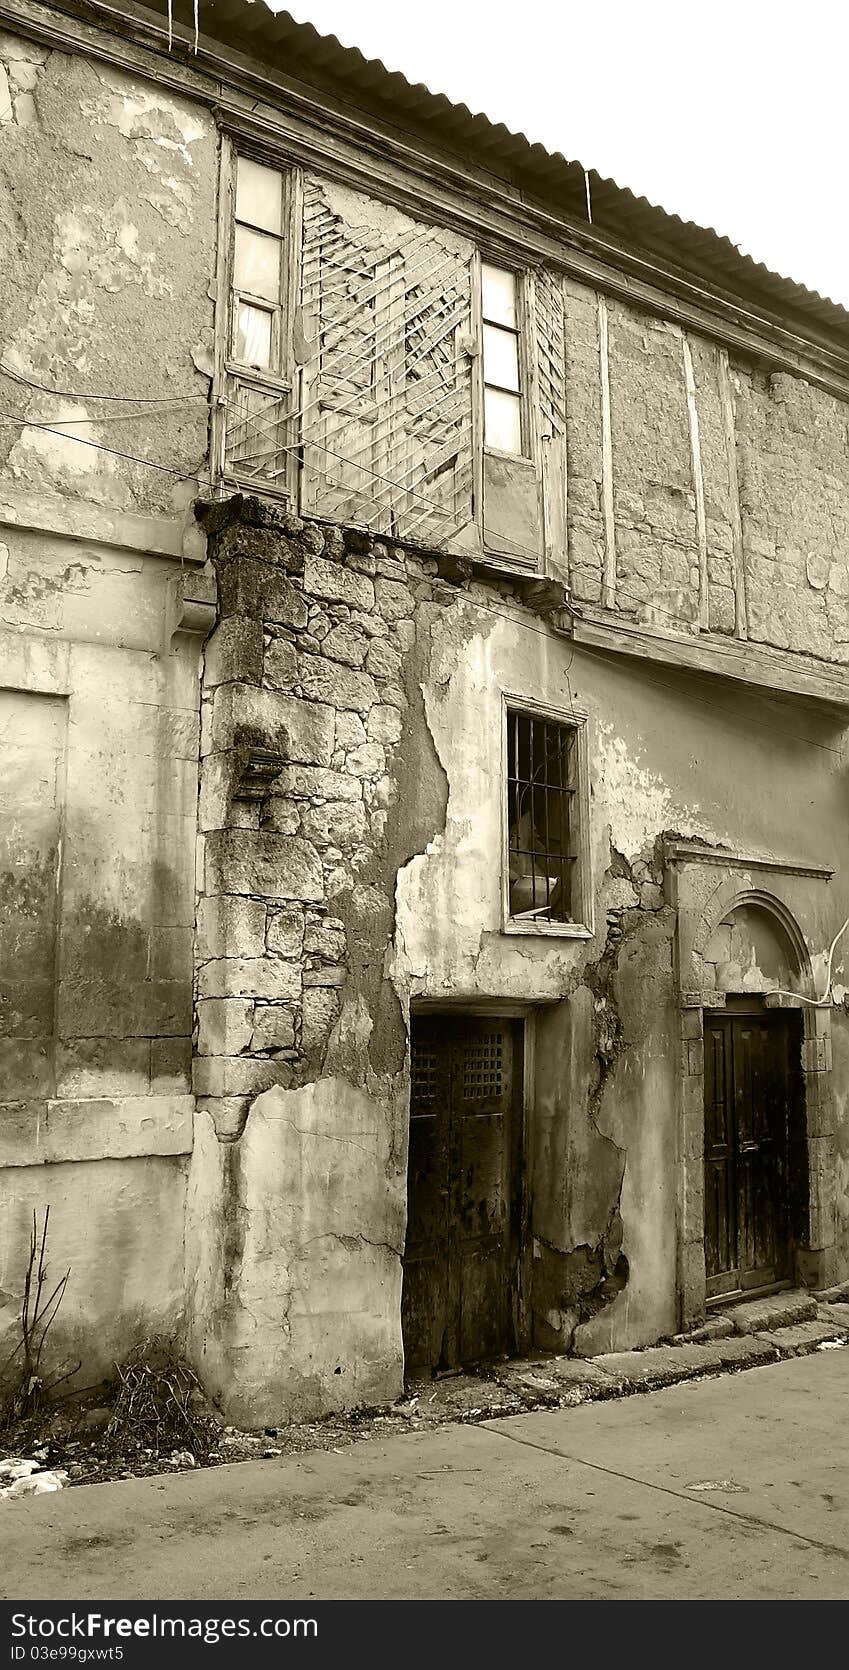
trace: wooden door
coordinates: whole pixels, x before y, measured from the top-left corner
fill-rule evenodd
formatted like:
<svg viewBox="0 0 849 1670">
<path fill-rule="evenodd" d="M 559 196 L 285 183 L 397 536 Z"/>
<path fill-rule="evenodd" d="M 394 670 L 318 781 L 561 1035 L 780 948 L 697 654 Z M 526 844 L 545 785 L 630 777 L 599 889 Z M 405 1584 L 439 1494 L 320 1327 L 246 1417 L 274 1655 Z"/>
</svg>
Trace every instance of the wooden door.
<svg viewBox="0 0 849 1670">
<path fill-rule="evenodd" d="M 515 1314 L 521 1210 L 521 1117 L 522 1037 L 520 1023 L 509 1020 L 439 1015 L 413 1022 L 407 1225 L 402 1313 L 405 1356 L 408 1368 L 448 1369 L 515 1349 Z"/>
<path fill-rule="evenodd" d="M 762 1013 L 705 1017 L 705 1259 L 708 1297 L 775 1284 L 789 1274 L 789 1150 L 792 1085 L 791 1030 L 786 1015 Z"/>
</svg>

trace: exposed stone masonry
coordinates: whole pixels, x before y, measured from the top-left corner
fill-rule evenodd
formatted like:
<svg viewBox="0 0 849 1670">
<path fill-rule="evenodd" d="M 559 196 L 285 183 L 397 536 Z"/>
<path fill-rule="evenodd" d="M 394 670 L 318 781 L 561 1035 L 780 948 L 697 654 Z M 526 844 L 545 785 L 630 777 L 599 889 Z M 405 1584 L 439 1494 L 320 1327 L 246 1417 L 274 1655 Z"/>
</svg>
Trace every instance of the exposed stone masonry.
<svg viewBox="0 0 849 1670">
<path fill-rule="evenodd" d="M 218 578 L 220 621 L 206 648 L 202 715 L 197 990 L 196 1090 L 223 1140 L 240 1135 L 252 1098 L 274 1085 L 294 1088 L 319 1076 L 347 983 L 378 1012 L 386 1007 L 382 962 L 394 922 L 393 876 L 408 853 L 387 851 L 406 812 L 392 817 L 399 800 L 397 753 L 411 705 L 404 674 L 416 644 L 415 610 L 432 599 L 436 560 L 398 552 L 356 530 L 328 529 L 238 498 L 227 506 L 202 507 Z M 403 1066 L 407 1036 L 395 1017 L 394 1070 Z"/>
</svg>

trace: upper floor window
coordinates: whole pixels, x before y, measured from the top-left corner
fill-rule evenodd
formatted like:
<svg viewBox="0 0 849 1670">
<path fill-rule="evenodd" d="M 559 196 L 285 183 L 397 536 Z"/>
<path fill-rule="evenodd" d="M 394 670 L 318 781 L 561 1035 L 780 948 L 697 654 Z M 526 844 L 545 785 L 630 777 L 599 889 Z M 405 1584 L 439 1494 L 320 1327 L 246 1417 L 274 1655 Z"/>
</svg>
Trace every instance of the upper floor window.
<svg viewBox="0 0 849 1670">
<path fill-rule="evenodd" d="M 281 375 L 283 282 L 282 263 L 284 228 L 284 178 L 281 173 L 240 155 L 236 160 L 235 214 L 233 261 L 232 331 L 231 356 L 240 365 Z"/>
<path fill-rule="evenodd" d="M 586 728 L 583 717 L 565 719 L 540 708 L 518 708 L 507 702 L 505 712 L 506 851 L 505 862 L 506 925 L 509 931 L 550 931 L 585 935 L 591 931 L 591 903 L 589 876 Z"/>
<path fill-rule="evenodd" d="M 481 299 L 483 338 L 484 434 L 486 446 L 508 454 L 520 456 L 527 452 L 523 432 L 519 282 L 516 273 L 483 262 L 481 268 Z"/>
<path fill-rule="evenodd" d="M 561 280 L 542 269 L 514 271 L 480 254 L 467 238 L 383 204 L 367 211 L 362 195 L 311 172 L 243 152 L 225 136 L 221 156 L 221 229 L 213 450 L 215 471 L 228 488 L 249 487 L 277 497 L 307 516 L 366 526 L 377 534 L 475 555 L 520 572 L 539 571 L 548 550 L 559 551 L 565 526 L 565 430 L 563 304 Z"/>
</svg>

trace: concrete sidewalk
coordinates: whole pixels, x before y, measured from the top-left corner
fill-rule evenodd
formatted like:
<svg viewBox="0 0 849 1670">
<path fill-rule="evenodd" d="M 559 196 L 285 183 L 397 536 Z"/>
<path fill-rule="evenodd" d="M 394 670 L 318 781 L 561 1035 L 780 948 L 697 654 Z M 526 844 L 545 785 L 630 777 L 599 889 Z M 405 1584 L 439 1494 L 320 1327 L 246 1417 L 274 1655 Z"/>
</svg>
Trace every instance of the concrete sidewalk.
<svg viewBox="0 0 849 1670">
<path fill-rule="evenodd" d="M 1 1591 L 3 1599 L 204 1600 L 342 1598 L 849 1598 L 849 1461 L 845 1433 L 849 1348 L 789 1359 L 745 1374 L 687 1382 L 643 1395 L 365 1441 L 348 1449 L 68 1490 L 6 1507 Z"/>
</svg>

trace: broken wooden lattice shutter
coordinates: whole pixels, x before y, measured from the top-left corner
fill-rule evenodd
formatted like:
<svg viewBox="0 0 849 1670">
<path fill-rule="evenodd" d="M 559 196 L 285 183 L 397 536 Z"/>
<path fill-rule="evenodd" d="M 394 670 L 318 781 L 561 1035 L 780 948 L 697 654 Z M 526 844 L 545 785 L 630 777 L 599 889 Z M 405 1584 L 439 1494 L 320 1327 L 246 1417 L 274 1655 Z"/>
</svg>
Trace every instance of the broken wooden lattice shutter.
<svg viewBox="0 0 849 1670">
<path fill-rule="evenodd" d="M 541 462 L 544 520 L 545 566 L 548 574 L 565 580 L 567 575 L 566 494 L 566 409 L 564 300 L 561 278 L 541 268 L 535 275 L 534 294 L 540 458 Z"/>
<path fill-rule="evenodd" d="M 305 179 L 301 303 L 296 351 L 302 362 L 300 413 L 302 511 L 308 514 L 370 527 L 373 531 L 445 547 L 460 544 L 472 529 L 473 491 L 471 364 L 468 349 L 471 313 L 470 272 L 471 246 L 455 234 L 416 223 L 401 213 L 328 182 Z"/>
<path fill-rule="evenodd" d="M 296 392 L 293 380 L 292 328 L 299 235 L 299 181 L 294 171 L 269 167 L 241 154 L 232 157 L 228 149 L 222 173 L 222 227 L 226 228 L 230 290 L 220 351 L 226 376 L 226 421 L 219 431 L 224 446 L 219 458 L 225 481 L 292 499 L 295 479 L 295 431 L 293 419 Z"/>
</svg>

